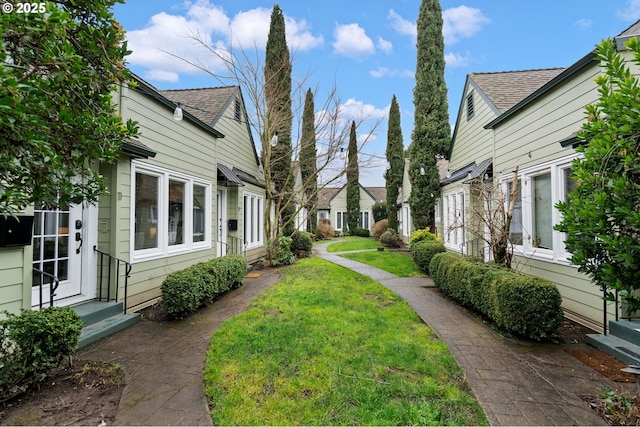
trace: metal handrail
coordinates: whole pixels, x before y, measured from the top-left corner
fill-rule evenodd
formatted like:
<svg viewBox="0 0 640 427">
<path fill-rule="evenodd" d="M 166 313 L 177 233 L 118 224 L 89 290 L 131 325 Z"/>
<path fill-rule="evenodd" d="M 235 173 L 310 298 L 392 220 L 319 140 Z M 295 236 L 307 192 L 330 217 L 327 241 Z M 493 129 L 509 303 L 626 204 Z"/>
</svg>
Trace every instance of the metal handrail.
<svg viewBox="0 0 640 427">
<path fill-rule="evenodd" d="M 603 292 L 603 334 L 607 336 L 608 325 L 607 304 L 612 301 L 607 299 L 607 289 L 608 288 L 604 287 Z M 615 310 L 615 321 L 619 321 L 619 291 L 616 289 L 615 294 L 614 306 Z"/>
<path fill-rule="evenodd" d="M 33 271 L 50 278 L 52 282 L 49 282 L 50 286 L 50 306 L 54 306 L 54 300 L 55 292 L 59 285 L 59 278 L 52 274 L 44 271 L 33 266 Z M 43 278 L 41 277 L 39 288 L 39 308 L 42 309 L 43 305 L 43 285 L 45 284 Z"/>
<path fill-rule="evenodd" d="M 121 263 L 124 264 L 125 271 L 124 280 L 124 303 L 123 310 L 126 314 L 127 307 L 128 287 L 128 279 L 129 279 L 132 267 L 130 263 L 100 250 L 94 245 L 93 250 L 100 255 L 100 268 L 98 292 L 98 300 L 102 302 L 103 294 L 104 264 L 104 257 L 107 257 L 108 261 L 107 282 L 106 297 L 106 301 L 110 301 L 113 300 L 118 301 L 118 295 L 120 275 L 120 269 Z M 115 284 L 115 295 L 113 299 L 111 297 L 111 274 L 113 261 L 116 261 L 115 273 L 116 277 Z"/>
<path fill-rule="evenodd" d="M 227 253 L 229 253 L 229 247 L 231 247 L 231 254 L 240 254 L 246 258 L 246 247 L 247 243 L 246 240 L 233 236 L 229 235 L 228 234 L 227 239 L 231 241 L 231 245 L 227 244 Z"/>
</svg>

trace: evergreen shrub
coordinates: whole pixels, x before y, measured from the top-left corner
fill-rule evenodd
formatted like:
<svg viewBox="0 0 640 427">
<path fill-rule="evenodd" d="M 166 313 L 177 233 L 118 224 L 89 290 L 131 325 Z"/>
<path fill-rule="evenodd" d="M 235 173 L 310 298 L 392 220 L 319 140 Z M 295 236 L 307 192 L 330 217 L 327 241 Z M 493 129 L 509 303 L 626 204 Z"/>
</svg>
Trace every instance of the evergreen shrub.
<svg viewBox="0 0 640 427">
<path fill-rule="evenodd" d="M 228 255 L 196 264 L 170 274 L 166 277 L 161 286 L 163 304 L 169 315 L 175 319 L 182 318 L 192 313 L 202 306 L 213 301 L 220 295 L 239 286 L 248 269 L 248 264 L 245 258 L 239 255 Z"/>
<path fill-rule="evenodd" d="M 421 241 L 414 244 L 410 249 L 415 263 L 419 267 L 429 275 L 429 264 L 434 255 L 438 253 L 446 252 L 446 249 L 442 243 L 435 241 Z"/>
<path fill-rule="evenodd" d="M 291 251 L 296 257 L 300 258 L 309 256 L 311 254 L 313 243 L 313 234 L 303 231 L 297 231 L 292 234 Z"/>
<path fill-rule="evenodd" d="M 370 237 L 370 233 L 369 229 L 359 227 L 359 228 L 354 229 L 352 233 L 353 236 L 366 237 Z"/>
<path fill-rule="evenodd" d="M 397 232 L 391 229 L 387 229 L 380 237 L 380 243 L 388 247 L 399 247 L 403 244 Z"/>
<path fill-rule="evenodd" d="M 558 329 L 562 323 L 564 315 L 561 306 L 561 296 L 556 286 L 550 281 L 537 277 L 522 274 L 494 264 L 484 264 L 476 259 L 449 252 L 444 252 L 433 255 L 429 268 L 431 277 L 437 287 L 457 301 L 482 313 L 494 322 L 499 329 L 538 341 L 556 339 Z"/>
<path fill-rule="evenodd" d="M 50 370 L 59 366 L 63 359 L 72 355 L 76 349 L 83 326 L 80 316 L 69 307 L 49 307 L 36 311 L 23 309 L 20 315 L 4 312 L 6 318 L 0 321 L 0 403 L 18 395 L 39 384 L 43 381 Z"/>
<path fill-rule="evenodd" d="M 411 248 L 413 244 L 423 241 L 441 242 L 436 234 L 430 232 L 428 227 L 423 229 L 417 230 L 411 233 L 409 240 L 409 247 Z"/>
</svg>

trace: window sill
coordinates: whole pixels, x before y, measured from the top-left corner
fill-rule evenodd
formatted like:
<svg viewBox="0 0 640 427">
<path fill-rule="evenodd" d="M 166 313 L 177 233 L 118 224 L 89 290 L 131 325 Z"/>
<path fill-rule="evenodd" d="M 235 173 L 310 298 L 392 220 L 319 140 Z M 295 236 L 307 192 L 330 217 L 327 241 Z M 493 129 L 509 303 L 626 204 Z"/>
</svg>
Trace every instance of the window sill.
<svg viewBox="0 0 640 427">
<path fill-rule="evenodd" d="M 141 254 L 137 254 L 134 252 L 131 258 L 131 264 L 135 264 L 137 263 L 151 261 L 183 255 L 201 251 L 211 249 L 211 246 L 208 242 L 206 245 L 202 245 L 194 246 L 190 248 L 178 248 L 180 249 L 173 248 L 169 251 L 165 252 L 157 252 Z"/>
</svg>

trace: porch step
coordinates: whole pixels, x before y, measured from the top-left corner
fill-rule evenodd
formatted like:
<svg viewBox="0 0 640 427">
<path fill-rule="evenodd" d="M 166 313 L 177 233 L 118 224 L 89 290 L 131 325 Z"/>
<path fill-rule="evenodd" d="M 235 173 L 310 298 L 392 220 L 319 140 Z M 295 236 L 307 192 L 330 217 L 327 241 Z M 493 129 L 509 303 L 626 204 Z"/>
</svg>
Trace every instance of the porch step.
<svg viewBox="0 0 640 427">
<path fill-rule="evenodd" d="M 640 321 L 634 320 L 621 320 L 617 321 L 609 321 L 610 334 L 629 341 L 634 344 L 640 345 Z"/>
<path fill-rule="evenodd" d="M 586 342 L 607 354 L 614 357 L 624 364 L 640 365 L 640 345 L 615 335 L 611 334 L 607 335 L 593 334 L 588 334 L 586 337 Z"/>
<path fill-rule="evenodd" d="M 84 326 L 78 342 L 78 348 L 81 349 L 103 338 L 107 337 L 140 321 L 140 313 L 123 314 L 123 304 L 120 302 L 107 302 L 91 301 L 72 307 L 80 316 L 84 322 Z"/>
</svg>

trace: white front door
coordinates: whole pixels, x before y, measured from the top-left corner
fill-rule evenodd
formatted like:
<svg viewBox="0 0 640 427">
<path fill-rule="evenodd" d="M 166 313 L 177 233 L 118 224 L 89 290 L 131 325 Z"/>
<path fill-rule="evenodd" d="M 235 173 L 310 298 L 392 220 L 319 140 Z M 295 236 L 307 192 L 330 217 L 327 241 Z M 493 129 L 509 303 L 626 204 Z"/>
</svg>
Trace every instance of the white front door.
<svg viewBox="0 0 640 427">
<path fill-rule="evenodd" d="M 226 191 L 218 189 L 217 194 L 216 204 L 217 216 L 217 256 L 224 256 L 228 254 L 227 237 L 226 208 Z"/>
<path fill-rule="evenodd" d="M 88 215 L 96 210 L 96 207 L 84 208 L 82 204 L 56 209 L 48 209 L 37 204 L 34 210 L 33 251 L 32 307 L 40 306 L 42 292 L 42 306 L 48 306 L 50 302 L 50 291 L 53 281 L 52 276 L 58 279 L 58 285 L 54 295 L 54 305 L 67 305 L 80 300 L 95 297 L 95 279 L 93 287 L 87 289 L 87 279 L 88 275 L 95 272 L 95 257 L 92 250 L 95 238 L 94 233 L 89 232 L 87 223 L 94 223 Z M 49 274 L 43 274 L 35 270 L 39 270 Z"/>
</svg>

